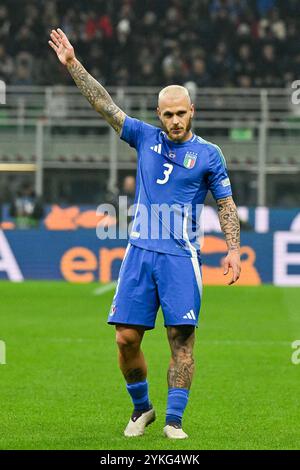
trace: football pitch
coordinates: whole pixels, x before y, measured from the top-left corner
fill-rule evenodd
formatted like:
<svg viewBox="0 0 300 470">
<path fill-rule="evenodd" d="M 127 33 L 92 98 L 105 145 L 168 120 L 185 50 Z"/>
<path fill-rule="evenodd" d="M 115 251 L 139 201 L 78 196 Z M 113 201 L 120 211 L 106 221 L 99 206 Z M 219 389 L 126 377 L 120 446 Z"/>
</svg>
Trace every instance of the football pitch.
<svg viewBox="0 0 300 470">
<path fill-rule="evenodd" d="M 160 311 L 155 330 L 146 333 L 143 348 L 147 360 L 151 399 L 157 412 L 157 419 L 140 438 L 125 438 L 122 433 L 133 409 L 117 364 L 117 351 L 114 339 L 114 328 L 105 324 L 114 290 L 109 288 L 95 295 L 100 284 L 79 285 L 56 282 L 27 282 L 18 284 L 1 281 L 0 286 L 0 339 L 6 344 L 6 365 L 0 365 L 0 390 L 1 396 L 0 419 L 0 449 L 144 449 L 192 450 L 209 449 L 300 449 L 300 413 L 299 398 L 300 366 L 292 363 L 292 342 L 300 339 L 300 289 L 267 286 L 255 287 L 205 287 L 200 324 L 196 334 L 195 358 L 196 370 L 183 425 L 190 438 L 184 441 L 169 441 L 162 435 L 167 397 L 166 375 L 169 358 L 169 350 Z"/>
</svg>

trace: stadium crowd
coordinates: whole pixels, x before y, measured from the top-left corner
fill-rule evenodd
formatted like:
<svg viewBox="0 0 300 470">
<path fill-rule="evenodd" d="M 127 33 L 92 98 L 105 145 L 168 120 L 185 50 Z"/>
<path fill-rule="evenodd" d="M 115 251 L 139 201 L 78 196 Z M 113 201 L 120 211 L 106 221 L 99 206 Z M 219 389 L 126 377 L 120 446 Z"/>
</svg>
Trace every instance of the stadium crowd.
<svg viewBox="0 0 300 470">
<path fill-rule="evenodd" d="M 10 85 L 34 85 L 71 84 L 72 80 L 67 72 L 59 65 L 55 56 L 47 44 L 49 31 L 60 26 L 70 38 L 78 57 L 93 75 L 107 85 L 133 85 L 158 86 L 162 84 L 194 82 L 198 87 L 234 86 L 243 87 L 283 87 L 300 77 L 300 41 L 299 36 L 300 4 L 298 0 L 97 0 L 27 0 L 2 0 L 0 7 L 0 78 Z"/>
</svg>

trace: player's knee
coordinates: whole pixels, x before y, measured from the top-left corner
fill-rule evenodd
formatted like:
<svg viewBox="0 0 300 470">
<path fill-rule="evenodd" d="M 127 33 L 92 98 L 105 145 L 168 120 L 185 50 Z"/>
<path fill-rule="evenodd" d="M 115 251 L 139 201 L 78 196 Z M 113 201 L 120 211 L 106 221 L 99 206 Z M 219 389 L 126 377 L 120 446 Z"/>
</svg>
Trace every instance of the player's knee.
<svg viewBox="0 0 300 470">
<path fill-rule="evenodd" d="M 176 344 L 180 346 L 192 346 L 194 342 L 195 334 L 195 330 L 194 326 L 184 325 L 185 326 L 172 327 L 168 327 L 168 339 L 171 345 L 175 345 Z"/>
<path fill-rule="evenodd" d="M 172 327 L 168 328 L 168 338 L 172 354 L 173 359 L 177 361 L 193 361 L 193 349 L 195 336 L 194 327 L 190 326 L 184 326 L 180 327 Z"/>
<path fill-rule="evenodd" d="M 116 342 L 120 351 L 120 352 L 124 351 L 136 351 L 140 348 L 141 338 L 137 331 L 133 329 L 116 328 Z"/>
</svg>

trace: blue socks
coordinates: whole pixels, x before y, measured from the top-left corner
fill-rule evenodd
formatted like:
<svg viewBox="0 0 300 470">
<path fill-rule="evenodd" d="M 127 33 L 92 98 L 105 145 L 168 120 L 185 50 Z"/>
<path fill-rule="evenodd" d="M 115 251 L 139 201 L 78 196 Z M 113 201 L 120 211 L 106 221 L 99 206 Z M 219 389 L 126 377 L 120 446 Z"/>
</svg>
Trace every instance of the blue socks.
<svg viewBox="0 0 300 470">
<path fill-rule="evenodd" d="M 169 388 L 168 393 L 168 397 L 166 417 L 166 425 L 171 423 L 176 424 L 181 427 L 183 414 L 188 402 L 189 393 L 189 389 L 177 388 Z M 130 394 L 134 407 L 134 411 L 145 411 L 151 409 L 151 402 L 149 401 L 148 390 L 148 384 L 147 380 L 144 381 L 126 385 L 129 394 Z"/>
<path fill-rule="evenodd" d="M 178 388 L 169 388 L 168 395 L 167 409 L 166 416 L 166 424 L 174 423 L 181 427 L 182 421 L 182 417 L 188 401 L 189 391 L 188 389 Z"/>
<path fill-rule="evenodd" d="M 131 384 L 127 384 L 127 390 L 131 396 L 135 411 L 145 410 L 149 410 L 151 408 L 151 404 L 149 400 L 148 393 L 148 384 L 147 380 L 144 381 Z"/>
</svg>

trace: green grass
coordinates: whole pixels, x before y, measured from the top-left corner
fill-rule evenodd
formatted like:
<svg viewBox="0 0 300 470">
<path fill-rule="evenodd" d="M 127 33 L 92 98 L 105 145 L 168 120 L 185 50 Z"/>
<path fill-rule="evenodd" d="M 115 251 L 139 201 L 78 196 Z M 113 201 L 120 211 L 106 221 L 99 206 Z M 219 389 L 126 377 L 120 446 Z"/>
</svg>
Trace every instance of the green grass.
<svg viewBox="0 0 300 470">
<path fill-rule="evenodd" d="M 73 285 L 64 283 L 28 282 L 21 284 L 0 282 L 0 338 L 7 343 L 7 365 L 0 365 L 0 449 L 175 449 L 300 449 L 300 418 L 299 395 L 300 366 L 291 364 L 291 342 L 300 338 L 300 290 L 291 288 L 259 287 L 206 287 L 195 349 L 196 371 L 189 402 L 184 419 L 184 428 L 191 437 L 185 441 L 169 441 L 162 436 L 167 393 L 166 374 L 169 358 L 169 351 L 160 311 L 155 331 L 145 333 L 144 350 L 148 363 L 151 398 L 159 419 L 146 430 L 144 437 L 129 440 L 122 436 L 132 409 L 117 362 L 117 352 L 114 340 L 114 328 L 105 324 L 113 291 L 98 296 L 92 295 L 98 285 Z"/>
</svg>

